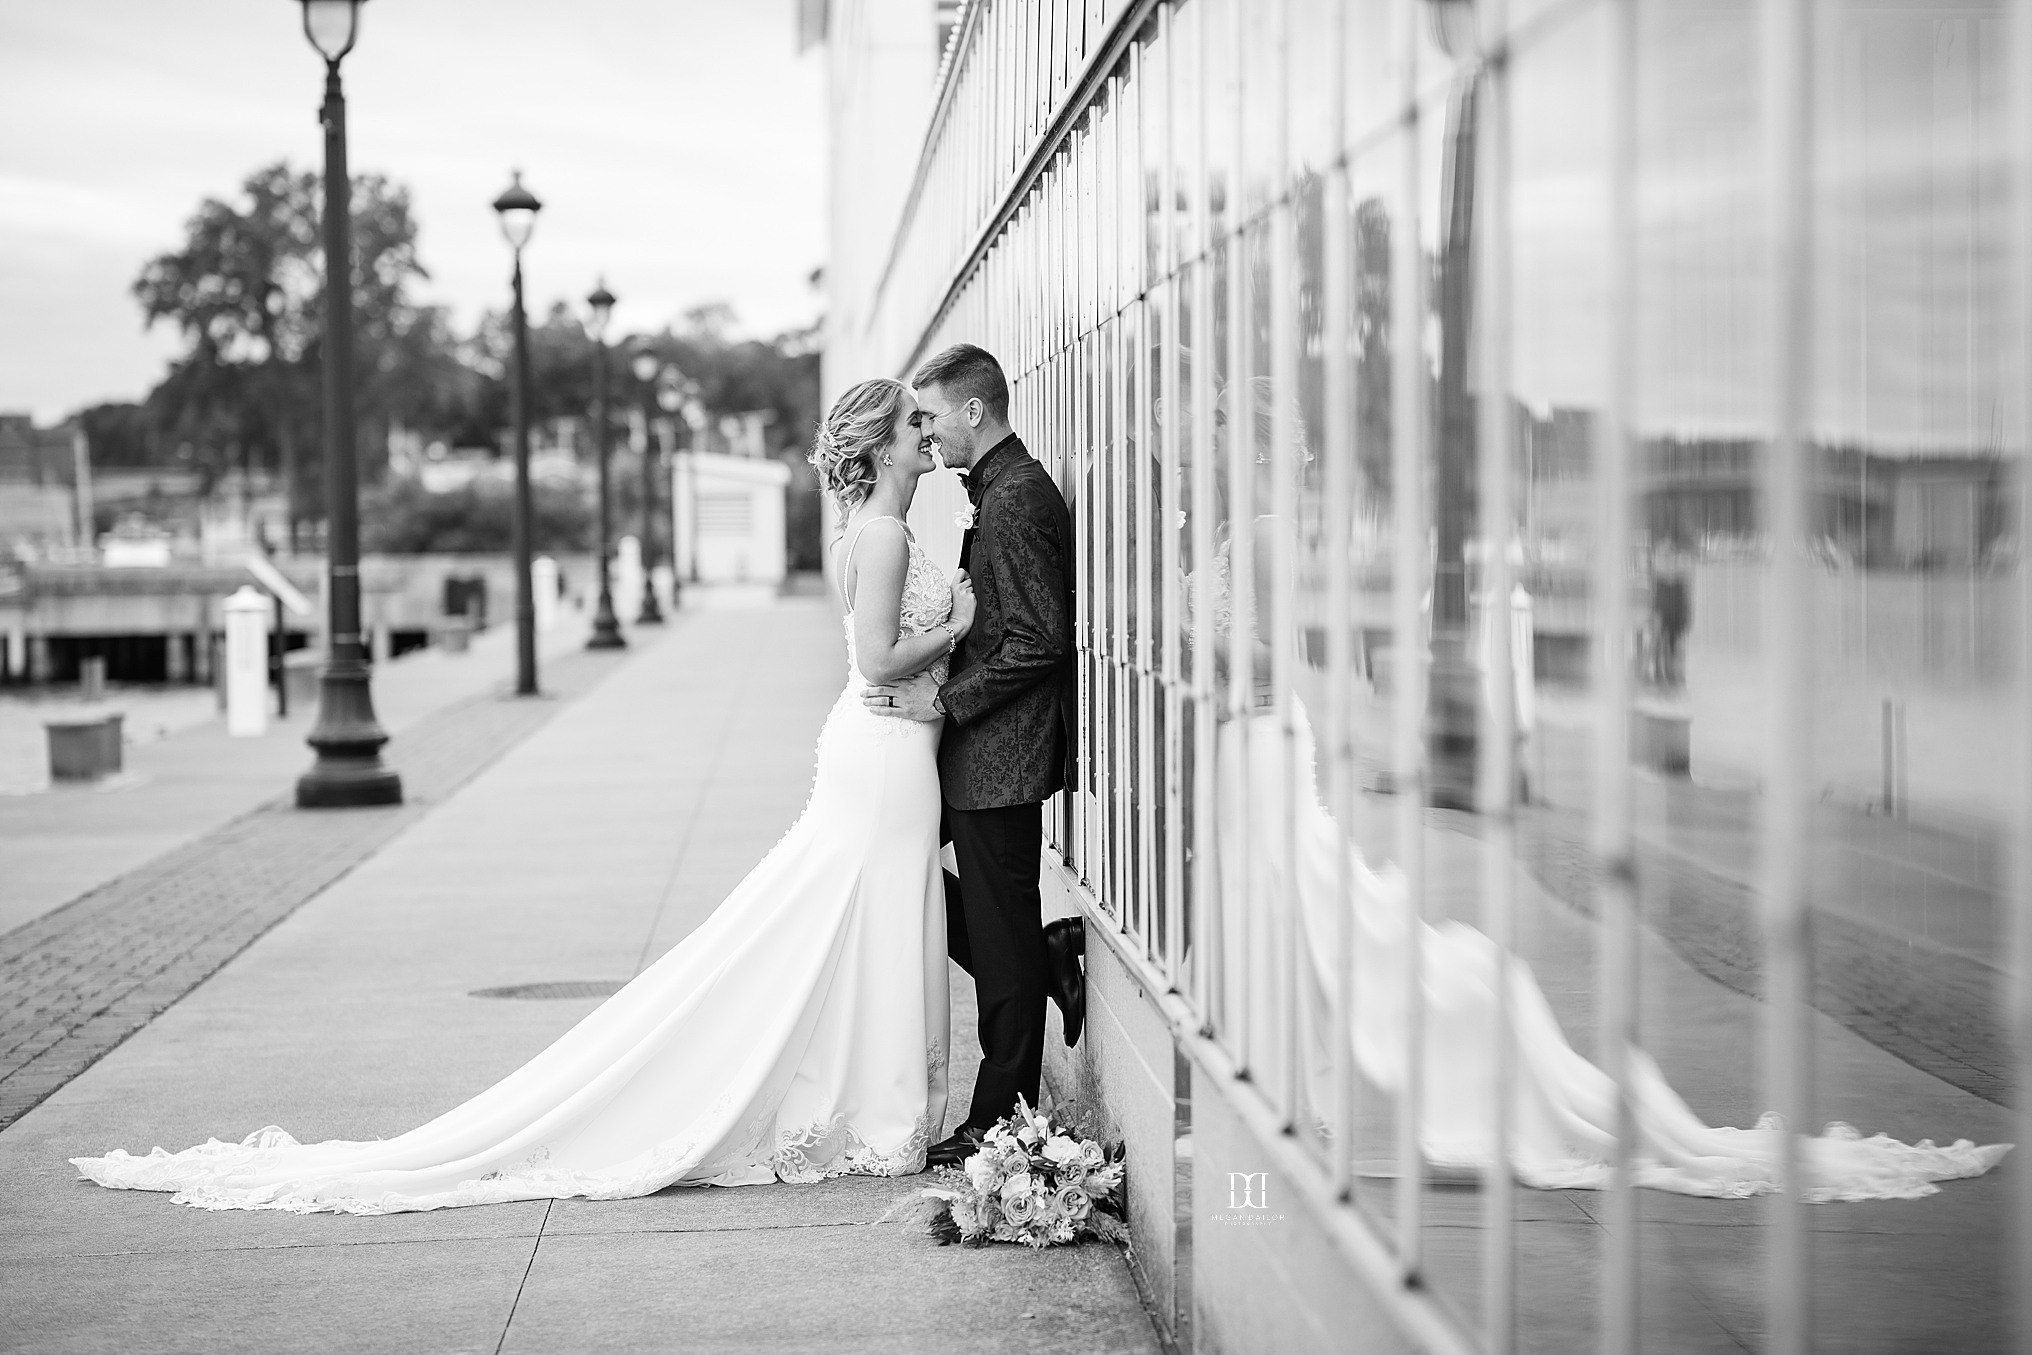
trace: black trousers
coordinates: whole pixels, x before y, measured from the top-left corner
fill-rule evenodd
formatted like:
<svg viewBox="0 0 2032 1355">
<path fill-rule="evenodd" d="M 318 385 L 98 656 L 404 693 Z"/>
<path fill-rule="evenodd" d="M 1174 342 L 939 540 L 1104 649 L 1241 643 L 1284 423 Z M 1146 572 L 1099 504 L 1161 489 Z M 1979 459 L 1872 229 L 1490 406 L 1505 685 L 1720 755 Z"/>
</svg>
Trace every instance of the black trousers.
<svg viewBox="0 0 2032 1355">
<path fill-rule="evenodd" d="M 1013 1111 L 1019 1095 L 1035 1108 L 1039 1095 L 1048 985 L 1040 899 L 1041 804 L 1029 804 L 981 810 L 944 809 L 941 840 L 952 844 L 960 874 L 945 876 L 949 955 L 975 980 L 982 1059 L 965 1128 L 982 1131 Z"/>
</svg>

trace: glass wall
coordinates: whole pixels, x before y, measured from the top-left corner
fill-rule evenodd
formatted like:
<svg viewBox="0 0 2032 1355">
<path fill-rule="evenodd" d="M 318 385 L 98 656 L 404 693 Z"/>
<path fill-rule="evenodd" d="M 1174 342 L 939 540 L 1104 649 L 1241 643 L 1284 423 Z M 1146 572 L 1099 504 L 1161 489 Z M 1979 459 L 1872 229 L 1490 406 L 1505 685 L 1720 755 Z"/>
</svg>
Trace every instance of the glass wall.
<svg viewBox="0 0 2032 1355">
<path fill-rule="evenodd" d="M 1190 1010 L 1203 1066 L 1267 1108 L 1314 1164 L 1309 1207 L 1347 1214 L 1393 1258 L 1389 1309 L 1434 1349 L 2001 1350 L 2012 1347 L 2013 1171 L 1910 1185 L 1907 1201 L 1826 1200 L 1847 1137 L 1808 1139 L 1831 1120 L 1902 1141 L 2008 1143 L 2026 1051 L 2010 1039 L 2011 1002 L 2026 1004 L 2024 873 L 2027 691 L 2017 509 L 2025 387 L 2015 65 L 2002 0 L 1480 0 L 1003 0 L 968 5 L 946 59 L 937 114 L 877 306 L 876 357 L 895 372 L 963 339 L 994 350 L 1012 378 L 1015 425 L 1075 508 L 1080 783 L 1049 806 L 1048 839 L 1095 914 Z M 1929 1170 L 1975 1173 L 1995 1157 L 1972 1149 Z"/>
</svg>

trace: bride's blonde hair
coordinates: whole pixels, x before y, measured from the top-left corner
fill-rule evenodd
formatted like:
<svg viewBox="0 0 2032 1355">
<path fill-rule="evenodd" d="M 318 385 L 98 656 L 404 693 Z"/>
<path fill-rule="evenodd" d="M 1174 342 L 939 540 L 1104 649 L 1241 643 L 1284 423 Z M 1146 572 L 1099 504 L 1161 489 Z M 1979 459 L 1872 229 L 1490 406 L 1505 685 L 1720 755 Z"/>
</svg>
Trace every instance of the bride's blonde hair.
<svg viewBox="0 0 2032 1355">
<path fill-rule="evenodd" d="M 905 387 L 900 380 L 877 378 L 857 383 L 838 398 L 818 428 L 808 460 L 817 472 L 822 489 L 832 496 L 842 525 L 869 495 L 877 478 L 876 458 L 894 435 Z"/>
</svg>

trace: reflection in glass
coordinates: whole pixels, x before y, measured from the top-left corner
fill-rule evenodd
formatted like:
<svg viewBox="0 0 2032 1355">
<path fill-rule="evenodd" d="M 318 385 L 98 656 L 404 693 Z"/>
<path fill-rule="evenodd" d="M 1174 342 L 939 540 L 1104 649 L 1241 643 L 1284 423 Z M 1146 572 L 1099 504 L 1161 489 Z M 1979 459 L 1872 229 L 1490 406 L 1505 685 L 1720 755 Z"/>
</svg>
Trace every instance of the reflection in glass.
<svg viewBox="0 0 2032 1355">
<path fill-rule="evenodd" d="M 1524 1233 L 1515 1346 L 1589 1346 L 1603 1241 L 1596 1200 L 1615 1147 L 1594 1031 L 1598 945 L 1595 738 L 1629 717 L 1646 1179 L 1633 1245 L 1645 1342 L 1698 1332 L 1756 1347 L 1766 1337 L 1765 1210 L 1723 1195 L 1770 1184 L 1757 1047 L 1769 1024 L 1758 893 L 1773 692 L 1806 675 L 1815 694 L 1806 831 L 1817 1006 L 1811 1124 L 1851 1118 L 1863 1134 L 2003 1139 L 2010 1069 L 2000 1005 L 2008 812 L 2025 767 L 1994 738 L 2023 700 L 2016 604 L 2017 339 L 2011 331 L 2002 4 L 1817 3 L 1813 161 L 1808 659 L 1778 662 L 1767 627 L 1775 545 L 1767 495 L 1771 341 L 1758 3 L 1676 0 L 1640 5 L 1633 441 L 1635 547 L 1608 561 L 1597 489 L 1609 403 L 1608 4 L 1514 0 L 1507 83 L 1512 185 L 1503 207 L 1513 360 L 1499 383 L 1478 374 L 1473 250 L 1491 243 L 1473 174 L 1490 96 L 1463 25 L 1443 53 L 1428 0 L 1186 0 L 1158 5 L 1045 175 L 939 329 L 1014 355 L 1019 411 L 1061 467 L 1080 533 L 1081 775 L 1057 840 L 1099 908 L 1249 1076 L 1232 1094 L 1256 1099 L 1351 1190 L 1362 1226 L 1423 1217 L 1385 1240 L 1460 1314 L 1478 1311 L 1481 1203 L 1443 1184 L 1488 1157 L 1494 977 L 1506 968 L 1518 994 L 1516 1096 Z M 1959 1349 L 1999 1345 L 2001 1317 L 1935 1314 L 1950 1275 L 2002 1287 L 1990 1179 L 1921 1202 L 1930 1249 L 1909 1246 L 1890 1210 L 1817 1211 L 1814 1286 L 1824 1344 L 1845 1349 L 1901 1322 Z M 1124 4 L 995 4 L 982 22 L 979 106 L 960 120 L 996 165 L 959 194 L 986 213 Z M 1971 1147 L 1915 1156 L 1837 1136 L 1811 1148 L 1817 1168 L 1883 1195 L 1991 1160 Z M 1498 703 L 1516 715 L 1523 792 L 1511 854 L 1472 810 L 1474 752 Z M 1439 1175 L 1390 1182 L 1392 1100 L 1423 1079 L 1411 1162 Z M 921 212 L 899 256 L 919 302 L 950 284 Z M 1478 437 L 1508 432 L 1511 504 L 1483 503 Z M 1503 957 L 1482 935 L 1494 878 L 1516 891 L 1517 956 Z M 1628 643 L 1632 709 L 1614 709 L 1589 674 L 1598 654 Z M 1421 106 L 1407 138 L 1397 17 L 1416 16 Z M 1605 635 L 1598 566 L 1626 589 L 1629 634 Z M 1499 596 L 1489 539 L 1515 537 L 1511 596 Z M 1430 660 L 1434 691 L 1404 689 L 1397 655 Z M 1406 776 L 1392 774 L 1392 744 L 1426 738 Z M 1428 1022 L 1414 1049 L 1404 1013 L 1415 992 Z M 1400 200 L 1411 153 L 1421 202 Z"/>
</svg>

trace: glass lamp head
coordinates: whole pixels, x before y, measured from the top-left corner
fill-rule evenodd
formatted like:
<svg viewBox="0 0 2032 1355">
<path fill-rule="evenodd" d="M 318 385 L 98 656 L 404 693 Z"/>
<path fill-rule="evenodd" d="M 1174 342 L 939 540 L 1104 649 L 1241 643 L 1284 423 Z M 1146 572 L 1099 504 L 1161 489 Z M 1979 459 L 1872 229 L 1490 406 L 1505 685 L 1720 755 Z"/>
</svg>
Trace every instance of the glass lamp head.
<svg viewBox="0 0 2032 1355">
<path fill-rule="evenodd" d="M 637 351 L 631 360 L 631 369 L 638 381 L 646 385 L 654 380 L 661 367 L 661 360 L 653 350 L 645 347 Z"/>
<path fill-rule="evenodd" d="M 602 340 L 609 324 L 616 299 L 608 290 L 602 280 L 596 285 L 596 289 L 587 299 L 591 317 L 590 332 L 595 341 Z"/>
<path fill-rule="evenodd" d="M 541 202 L 522 185 L 519 171 L 514 171 L 512 186 L 496 199 L 492 206 L 500 216 L 503 234 L 518 255 L 533 232 L 536 217 L 542 206 Z"/>
<path fill-rule="evenodd" d="M 359 9 L 364 0 L 299 0 L 302 6 L 304 31 L 311 44 L 329 64 L 335 65 L 352 50 L 358 35 Z"/>
</svg>

